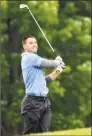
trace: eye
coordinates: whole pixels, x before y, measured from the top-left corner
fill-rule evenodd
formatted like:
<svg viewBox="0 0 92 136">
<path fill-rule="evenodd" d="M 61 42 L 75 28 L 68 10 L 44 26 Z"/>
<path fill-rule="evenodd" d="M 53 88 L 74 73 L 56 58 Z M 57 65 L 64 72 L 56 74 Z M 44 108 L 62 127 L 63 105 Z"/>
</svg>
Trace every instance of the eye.
<svg viewBox="0 0 92 136">
<path fill-rule="evenodd" d="M 32 42 L 28 43 L 30 44 L 34 43 Z"/>
</svg>

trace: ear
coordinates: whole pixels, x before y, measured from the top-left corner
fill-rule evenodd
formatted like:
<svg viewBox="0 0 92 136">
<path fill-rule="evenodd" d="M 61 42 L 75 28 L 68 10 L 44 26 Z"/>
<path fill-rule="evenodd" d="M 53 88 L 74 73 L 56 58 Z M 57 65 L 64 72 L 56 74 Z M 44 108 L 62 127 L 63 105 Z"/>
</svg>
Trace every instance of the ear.
<svg viewBox="0 0 92 136">
<path fill-rule="evenodd" d="M 23 45 L 24 50 L 28 49 L 27 48 L 26 44 L 23 44 Z"/>
</svg>

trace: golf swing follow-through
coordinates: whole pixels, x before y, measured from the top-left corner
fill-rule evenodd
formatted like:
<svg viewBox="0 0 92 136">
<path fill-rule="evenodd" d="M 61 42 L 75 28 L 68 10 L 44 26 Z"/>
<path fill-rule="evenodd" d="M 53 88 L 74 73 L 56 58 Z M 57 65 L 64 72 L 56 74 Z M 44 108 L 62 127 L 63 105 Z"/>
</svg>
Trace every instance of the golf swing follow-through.
<svg viewBox="0 0 92 136">
<path fill-rule="evenodd" d="M 51 114 L 50 101 L 48 98 L 48 93 L 49 91 L 47 86 L 48 82 L 52 82 L 51 81 L 56 79 L 64 69 L 65 68 L 65 64 L 60 56 L 57 56 L 53 48 L 48 40 L 45 35 L 38 23 L 34 17 L 28 6 L 24 4 L 22 4 L 21 3 L 20 8 L 27 8 L 42 33 L 53 52 L 57 57 L 56 56 L 55 60 L 49 60 L 41 57 L 37 55 L 38 46 L 37 41 L 35 37 L 30 35 L 23 38 L 22 43 L 24 50 L 24 51 L 21 55 L 21 66 L 23 77 L 24 82 L 25 86 L 25 96 L 21 104 L 21 114 L 23 115 L 24 119 L 24 134 L 34 133 L 43 132 L 48 132 L 50 127 L 51 119 Z M 55 69 L 51 74 L 50 74 L 46 76 L 44 75 L 43 68 L 50 69 L 56 68 Z"/>
<path fill-rule="evenodd" d="M 46 40 L 49 46 L 53 52 L 55 57 L 57 57 L 57 55 L 55 51 L 47 38 L 44 33 L 37 21 L 29 8 L 26 4 L 20 4 L 20 10 L 22 8 L 26 8 L 30 11 L 29 12 L 33 18 L 35 22 L 39 28 Z M 63 68 L 64 70 L 65 66 L 63 63 Z"/>
</svg>

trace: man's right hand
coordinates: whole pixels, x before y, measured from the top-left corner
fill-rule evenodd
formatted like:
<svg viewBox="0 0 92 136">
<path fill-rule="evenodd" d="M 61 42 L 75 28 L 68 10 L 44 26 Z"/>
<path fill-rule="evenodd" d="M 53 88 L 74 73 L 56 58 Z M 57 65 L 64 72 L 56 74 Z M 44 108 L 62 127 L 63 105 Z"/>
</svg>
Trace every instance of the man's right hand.
<svg viewBox="0 0 92 136">
<path fill-rule="evenodd" d="M 64 67 L 65 65 L 65 63 L 64 63 L 62 58 L 59 56 L 58 56 L 54 59 L 60 62 L 60 65 L 61 63 Z"/>
<path fill-rule="evenodd" d="M 55 70 L 56 72 L 56 73 L 60 74 L 64 69 L 63 67 L 65 66 L 62 66 L 62 64 L 58 66 L 57 66 Z"/>
</svg>

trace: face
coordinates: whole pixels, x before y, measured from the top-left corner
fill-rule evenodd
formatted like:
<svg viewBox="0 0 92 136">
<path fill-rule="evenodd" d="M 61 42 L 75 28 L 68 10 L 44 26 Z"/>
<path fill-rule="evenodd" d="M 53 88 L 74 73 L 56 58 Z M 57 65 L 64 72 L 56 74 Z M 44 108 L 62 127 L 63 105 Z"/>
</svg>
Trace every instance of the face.
<svg viewBox="0 0 92 136">
<path fill-rule="evenodd" d="M 37 40 L 33 37 L 31 38 L 27 38 L 27 40 L 26 40 L 24 45 L 23 46 L 25 51 L 36 53 L 38 49 Z"/>
</svg>

